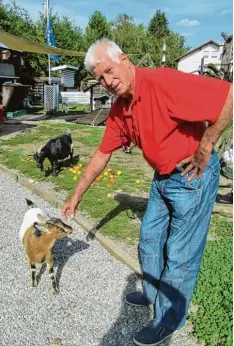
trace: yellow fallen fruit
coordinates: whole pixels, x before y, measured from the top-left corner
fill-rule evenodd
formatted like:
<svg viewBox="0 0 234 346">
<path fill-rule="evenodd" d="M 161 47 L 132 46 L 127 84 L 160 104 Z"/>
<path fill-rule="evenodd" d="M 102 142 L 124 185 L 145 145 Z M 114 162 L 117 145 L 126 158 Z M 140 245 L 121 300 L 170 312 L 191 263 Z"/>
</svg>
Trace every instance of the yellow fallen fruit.
<svg viewBox="0 0 234 346">
<path fill-rule="evenodd" d="M 115 176 L 111 174 L 110 177 L 110 179 L 113 179 L 114 177 Z"/>
<path fill-rule="evenodd" d="M 118 170 L 116 174 L 119 176 L 122 174 L 122 171 L 119 170 L 119 172 Z"/>
<path fill-rule="evenodd" d="M 113 170 L 110 168 L 106 171 L 111 172 Z"/>
<path fill-rule="evenodd" d="M 77 171 L 77 174 L 80 175 L 81 173 L 81 171 Z"/>
<path fill-rule="evenodd" d="M 73 168 L 70 168 L 69 171 L 72 172 L 73 172 Z"/>
<path fill-rule="evenodd" d="M 108 198 L 111 198 L 112 196 L 111 192 L 110 194 L 109 192 L 107 195 Z"/>
<path fill-rule="evenodd" d="M 104 175 L 104 176 L 108 176 L 109 175 L 107 170 L 106 172 L 105 170 Z"/>
<path fill-rule="evenodd" d="M 80 163 L 78 166 L 80 168 L 84 167 L 82 166 L 84 165 Z"/>
<path fill-rule="evenodd" d="M 136 184 L 140 184 L 141 182 L 141 180 L 140 179 L 136 179 Z"/>
<path fill-rule="evenodd" d="M 73 180 L 77 181 L 79 179 L 77 178 L 79 177 L 75 176 L 74 175 Z"/>
</svg>

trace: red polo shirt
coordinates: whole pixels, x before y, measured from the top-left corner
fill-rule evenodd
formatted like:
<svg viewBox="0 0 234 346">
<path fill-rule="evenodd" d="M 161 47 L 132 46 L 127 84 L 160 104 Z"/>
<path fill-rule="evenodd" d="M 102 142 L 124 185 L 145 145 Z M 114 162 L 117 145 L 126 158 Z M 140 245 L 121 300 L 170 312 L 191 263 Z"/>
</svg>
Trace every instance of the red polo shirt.
<svg viewBox="0 0 234 346">
<path fill-rule="evenodd" d="M 110 112 L 106 125 L 106 129 L 99 150 L 103 153 L 111 153 L 122 146 L 122 144 L 131 142 L 136 143 L 143 153 L 144 157 L 152 168 L 162 174 L 170 173 L 182 159 L 186 158 L 194 154 L 198 146 L 206 127 L 204 121 L 207 121 L 212 124 L 216 121 L 220 114 L 226 100 L 231 83 L 212 78 L 185 73 L 170 68 L 142 69 L 136 67 L 135 72 L 135 86 L 134 95 L 131 103 L 126 99 L 119 97 L 113 105 Z"/>
</svg>

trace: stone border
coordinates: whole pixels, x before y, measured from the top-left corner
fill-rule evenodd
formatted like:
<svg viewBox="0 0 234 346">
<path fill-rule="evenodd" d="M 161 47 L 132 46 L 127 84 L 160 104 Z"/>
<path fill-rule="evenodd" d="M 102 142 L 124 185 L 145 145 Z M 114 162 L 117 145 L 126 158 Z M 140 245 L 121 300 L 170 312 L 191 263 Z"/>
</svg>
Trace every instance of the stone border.
<svg viewBox="0 0 234 346">
<path fill-rule="evenodd" d="M 22 175 L 8 168 L 1 164 L 0 165 L 0 170 L 5 173 L 9 176 L 14 180 L 34 193 L 58 209 L 61 209 L 64 203 L 63 199 L 58 200 L 55 195 L 51 191 L 48 193 L 37 185 L 33 183 L 29 179 Z M 137 274 L 141 274 L 140 266 L 138 262 L 128 254 L 124 251 L 110 239 L 97 232 L 95 235 L 95 239 L 111 254 L 120 261 L 125 264 Z M 87 232 L 96 227 L 92 222 L 88 220 L 83 216 L 79 214 L 72 219 L 79 225 Z"/>
</svg>

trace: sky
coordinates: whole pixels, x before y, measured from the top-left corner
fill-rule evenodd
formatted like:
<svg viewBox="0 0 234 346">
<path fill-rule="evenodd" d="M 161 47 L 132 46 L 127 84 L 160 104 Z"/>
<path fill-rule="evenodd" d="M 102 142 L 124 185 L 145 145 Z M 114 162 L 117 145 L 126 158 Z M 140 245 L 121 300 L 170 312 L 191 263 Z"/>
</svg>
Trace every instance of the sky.
<svg viewBox="0 0 234 346">
<path fill-rule="evenodd" d="M 169 27 L 176 32 L 185 36 L 186 40 L 186 44 L 194 48 L 211 39 L 217 41 L 223 42 L 221 35 L 222 30 L 230 35 L 233 30 L 233 23 L 232 0 L 140 0 L 50 0 L 50 4 L 56 12 L 62 15 L 66 15 L 84 30 L 90 17 L 95 10 L 99 11 L 109 20 L 115 19 L 117 15 L 125 13 L 133 17 L 135 23 L 147 26 L 150 20 L 157 10 L 165 11 L 169 22 Z M 16 3 L 28 10 L 33 20 L 39 19 L 39 11 L 43 11 L 43 0 L 16 0 Z"/>
</svg>

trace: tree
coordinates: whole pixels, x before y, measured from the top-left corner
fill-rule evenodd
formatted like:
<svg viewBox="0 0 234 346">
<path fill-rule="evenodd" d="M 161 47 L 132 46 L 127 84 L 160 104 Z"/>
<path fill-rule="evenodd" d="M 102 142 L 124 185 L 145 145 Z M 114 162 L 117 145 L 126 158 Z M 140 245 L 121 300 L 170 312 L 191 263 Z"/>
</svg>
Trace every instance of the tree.
<svg viewBox="0 0 234 346">
<path fill-rule="evenodd" d="M 37 32 L 36 27 L 30 17 L 27 11 L 23 8 L 19 6 L 14 2 L 10 4 L 5 5 L 0 3 L 0 27 L 4 30 L 10 33 L 15 35 L 22 36 L 28 40 L 37 41 Z M 41 71 L 41 66 L 39 56 L 28 52 L 25 56 L 25 62 L 26 68 L 32 75 L 36 75 L 37 71 Z"/>
<path fill-rule="evenodd" d="M 108 38 L 109 36 L 110 31 L 109 26 L 107 22 L 106 17 L 102 15 L 100 11 L 95 11 L 91 17 L 89 18 L 89 22 L 85 32 L 85 36 L 84 40 L 86 48 L 87 49 L 91 44 L 97 40 L 105 37 Z"/>
<path fill-rule="evenodd" d="M 45 45 L 46 43 L 45 37 L 46 27 L 46 20 L 41 13 L 40 18 L 35 24 L 31 19 L 27 11 L 14 3 L 7 5 L 2 5 L 0 2 L 0 25 L 2 29 L 8 32 L 25 38 L 29 40 L 39 42 Z M 61 18 L 56 14 L 51 14 L 51 20 L 56 42 L 56 46 L 62 48 L 75 50 L 79 51 L 84 50 L 84 45 L 83 34 L 80 28 L 75 25 L 74 23 L 64 16 Z M 48 57 L 44 54 L 25 53 L 25 58 L 26 64 L 31 76 L 44 76 L 48 74 Z M 60 56 L 60 62 L 63 64 L 68 63 L 76 66 L 79 65 L 83 69 L 83 58 Z M 51 59 L 52 67 L 54 64 L 53 58 Z"/>
<path fill-rule="evenodd" d="M 169 27 L 169 23 L 167 18 L 165 12 L 158 10 L 157 10 L 155 14 L 152 18 L 149 24 L 148 29 L 151 35 L 155 36 L 157 38 L 163 38 L 169 35 L 170 31 L 168 25 Z"/>
<path fill-rule="evenodd" d="M 221 35 L 224 39 L 225 40 L 223 53 L 221 65 L 221 69 L 224 75 L 225 76 L 223 76 L 225 80 L 232 82 L 233 78 L 232 68 L 233 66 L 233 35 L 227 35 L 226 33 L 222 32 Z"/>
<path fill-rule="evenodd" d="M 178 56 L 183 55 L 183 54 L 191 49 L 191 47 L 185 45 L 185 37 L 173 31 L 170 31 L 169 35 L 166 38 L 166 43 L 167 47 L 166 54 L 166 66 L 173 68 L 177 68 L 177 64 L 176 59 Z"/>
<path fill-rule="evenodd" d="M 78 26 L 66 16 L 60 16 L 52 11 L 51 20 L 57 48 L 70 49 L 80 51 L 86 51 L 91 44 L 98 39 L 105 37 L 109 38 L 116 42 L 136 66 L 144 57 L 148 53 L 147 57 L 144 61 L 144 67 L 161 66 L 163 41 L 164 38 L 167 44 L 166 59 L 166 66 L 177 68 L 176 58 L 190 48 L 185 46 L 185 41 L 184 37 L 169 29 L 169 24 L 165 13 L 157 10 L 146 29 L 142 24 L 139 25 L 135 23 L 133 17 L 126 14 L 119 14 L 114 21 L 108 22 L 106 18 L 99 11 L 95 11 L 89 20 L 89 22 L 84 34 Z M 0 1 L 0 27 L 8 32 L 16 35 L 25 37 L 27 39 L 45 44 L 46 20 L 41 13 L 39 20 L 34 24 L 27 11 L 13 2 L 9 5 L 5 5 Z M 48 74 L 48 57 L 44 54 L 25 53 L 25 59 L 32 76 L 40 76 Z M 84 78 L 87 72 L 83 70 L 83 58 L 59 56 L 61 64 L 67 63 L 72 65 L 79 66 L 79 78 Z M 52 66 L 56 64 L 53 59 L 51 61 Z"/>
<path fill-rule="evenodd" d="M 147 33 L 143 25 L 142 24 L 138 25 L 135 24 L 132 17 L 126 14 L 122 14 L 117 16 L 116 20 L 115 20 L 110 23 L 111 29 L 111 39 L 115 41 L 125 53 L 129 55 L 130 60 L 136 65 L 142 57 L 148 52 L 149 47 L 149 43 Z"/>
<path fill-rule="evenodd" d="M 80 51 L 84 51 L 84 43 L 82 31 L 79 27 L 67 17 L 65 16 L 59 17 L 59 14 L 51 14 L 51 21 L 54 35 L 56 43 L 56 47 L 73 50 Z M 37 28 L 38 38 L 39 42 L 45 45 L 46 18 L 45 20 L 42 15 L 41 15 L 39 20 L 35 24 Z M 77 66 L 83 63 L 83 58 L 66 56 L 60 56 L 60 64 L 69 64 Z M 54 64 L 52 59 L 51 61 L 53 65 Z"/>
</svg>

